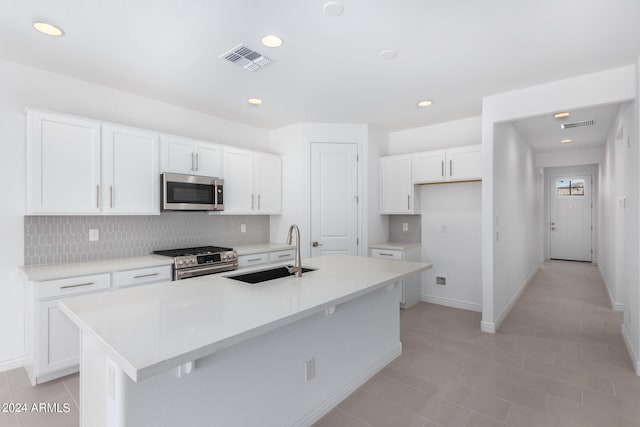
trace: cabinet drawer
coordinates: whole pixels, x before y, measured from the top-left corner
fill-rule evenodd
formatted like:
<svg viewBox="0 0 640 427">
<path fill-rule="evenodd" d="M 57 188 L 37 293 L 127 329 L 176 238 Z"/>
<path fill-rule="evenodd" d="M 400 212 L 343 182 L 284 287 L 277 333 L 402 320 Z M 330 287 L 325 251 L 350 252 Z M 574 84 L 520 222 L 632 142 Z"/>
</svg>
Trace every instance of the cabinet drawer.
<svg viewBox="0 0 640 427">
<path fill-rule="evenodd" d="M 164 266 L 152 267 L 148 268 L 116 272 L 114 274 L 114 287 L 119 288 L 140 285 L 164 281 L 172 281 L 172 269 L 171 265 L 166 265 Z"/>
<path fill-rule="evenodd" d="M 291 249 L 292 250 L 287 250 L 271 252 L 269 255 L 269 259 L 270 263 L 280 262 L 282 261 L 293 260 L 295 257 L 295 250 Z"/>
<path fill-rule="evenodd" d="M 398 250 L 375 249 L 371 249 L 371 257 L 378 258 L 390 259 L 395 260 L 402 260 L 403 258 L 402 251 Z"/>
<path fill-rule="evenodd" d="M 238 258 L 238 264 L 240 268 L 243 267 L 263 264 L 267 264 L 269 261 L 269 253 L 260 253 L 244 255 L 240 255 Z"/>
<path fill-rule="evenodd" d="M 38 282 L 35 287 L 35 297 L 39 299 L 64 296 L 85 293 L 99 290 L 110 289 L 110 273 L 94 275 Z"/>
</svg>

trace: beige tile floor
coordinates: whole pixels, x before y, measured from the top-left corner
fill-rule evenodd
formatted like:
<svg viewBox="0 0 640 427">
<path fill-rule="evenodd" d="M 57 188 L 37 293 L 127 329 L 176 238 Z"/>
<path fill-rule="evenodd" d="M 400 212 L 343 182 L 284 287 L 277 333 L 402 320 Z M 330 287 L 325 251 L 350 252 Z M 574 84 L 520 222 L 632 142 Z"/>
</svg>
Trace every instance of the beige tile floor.
<svg viewBox="0 0 640 427">
<path fill-rule="evenodd" d="M 480 314 L 423 303 L 401 313 L 401 329 L 403 354 L 318 422 L 314 427 L 433 427 L 437 426 L 482 427 L 510 426 L 515 427 L 613 427 L 640 426 L 640 377 L 635 376 L 620 332 L 622 315 L 612 310 L 599 272 L 593 264 L 554 261 L 545 263 L 495 335 L 479 332 Z"/>
<path fill-rule="evenodd" d="M 314 427 L 434 427 L 438 426 L 483 427 L 509 426 L 514 427 L 613 427 L 640 426 L 640 377 L 635 376 L 620 332 L 621 314 L 611 310 L 607 294 L 596 267 L 590 264 L 553 261 L 545 263 L 496 335 L 479 332 L 480 314 L 423 303 L 402 312 L 401 323 L 403 354 L 318 422 Z M 70 413 L 0 413 L 0 426 L 78 427 L 78 375 L 73 375 L 32 388 L 22 368 L 0 374 L 0 402 L 50 402 L 69 405 Z"/>
</svg>

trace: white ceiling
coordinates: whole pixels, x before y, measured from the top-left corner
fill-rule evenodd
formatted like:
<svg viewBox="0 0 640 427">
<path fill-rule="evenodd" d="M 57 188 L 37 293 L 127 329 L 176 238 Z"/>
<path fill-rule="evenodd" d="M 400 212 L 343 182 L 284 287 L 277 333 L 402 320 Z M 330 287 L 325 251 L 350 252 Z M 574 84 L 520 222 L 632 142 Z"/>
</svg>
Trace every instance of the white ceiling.
<svg viewBox="0 0 640 427">
<path fill-rule="evenodd" d="M 336 122 L 369 123 L 390 131 L 422 126 L 481 114 L 481 97 L 550 81 L 635 63 L 640 52 L 640 0 L 564 0 L 513 1 L 505 0 L 343 0 L 344 14 L 329 18 L 322 13 L 323 0 L 0 0 L 0 58 L 22 63 L 172 103 L 233 120 L 269 129 L 300 122 Z M 272 65 L 252 73 L 219 59 L 220 55 L 241 42 L 273 59 Z M 67 34 L 60 39 L 39 35 L 30 25 L 34 20 L 43 20 L 62 27 Z M 261 46 L 260 37 L 271 32 L 282 36 L 285 45 L 275 50 Z M 398 57 L 390 61 L 377 56 L 382 49 L 396 49 Z M 431 108 L 418 109 L 415 102 L 427 98 L 435 102 Z M 249 97 L 261 97 L 265 103 L 257 107 L 246 104 Z"/>
<path fill-rule="evenodd" d="M 519 120 L 513 123 L 522 135 L 523 134 L 535 152 L 548 152 L 566 150 L 585 149 L 603 146 L 607 139 L 615 120 L 620 104 L 611 104 L 570 111 L 571 115 L 567 118 L 559 119 L 554 118 L 552 113 Z M 578 122 L 587 120 L 594 120 L 594 125 L 565 129 L 561 129 L 561 124 Z M 564 138 L 573 139 L 571 143 L 560 143 Z"/>
</svg>

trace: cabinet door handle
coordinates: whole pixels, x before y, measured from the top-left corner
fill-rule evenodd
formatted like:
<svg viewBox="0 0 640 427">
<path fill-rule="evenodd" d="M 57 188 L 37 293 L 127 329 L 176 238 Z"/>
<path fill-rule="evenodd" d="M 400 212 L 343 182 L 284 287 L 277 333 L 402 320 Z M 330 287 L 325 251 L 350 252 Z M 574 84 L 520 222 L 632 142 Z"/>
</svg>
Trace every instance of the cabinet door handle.
<svg viewBox="0 0 640 427">
<path fill-rule="evenodd" d="M 158 272 L 154 273 L 146 274 L 134 276 L 134 280 L 135 279 L 150 277 L 157 276 L 160 274 Z"/>
<path fill-rule="evenodd" d="M 199 153 L 196 153 L 195 156 L 195 170 L 198 171 L 199 169 Z"/>
<path fill-rule="evenodd" d="M 444 169 L 444 160 L 442 160 L 441 163 L 441 176 L 443 177 L 445 176 Z"/>
<path fill-rule="evenodd" d="M 96 185 L 96 208 L 99 208 L 100 206 L 100 186 L 98 185 Z"/>
<path fill-rule="evenodd" d="M 254 194 L 251 194 L 251 209 L 254 210 Z"/>
<path fill-rule="evenodd" d="M 261 208 L 261 196 L 259 193 L 257 196 L 257 209 L 260 210 Z"/>
<path fill-rule="evenodd" d="M 80 287 L 87 286 L 95 284 L 95 282 L 86 282 L 88 283 L 84 283 L 69 285 L 65 285 L 60 287 L 60 289 L 64 289 Z"/>
<path fill-rule="evenodd" d="M 194 158 L 194 154 L 192 151 L 191 156 L 191 170 L 194 171 L 195 169 L 194 164 L 195 166 Z"/>
<path fill-rule="evenodd" d="M 408 195 L 407 202 L 407 209 L 410 210 L 410 195 Z"/>
<path fill-rule="evenodd" d="M 452 160 L 450 160 L 450 166 L 449 168 L 450 176 L 452 176 Z"/>
<path fill-rule="evenodd" d="M 110 189 L 110 207 L 113 208 L 113 187 L 111 184 Z"/>
</svg>

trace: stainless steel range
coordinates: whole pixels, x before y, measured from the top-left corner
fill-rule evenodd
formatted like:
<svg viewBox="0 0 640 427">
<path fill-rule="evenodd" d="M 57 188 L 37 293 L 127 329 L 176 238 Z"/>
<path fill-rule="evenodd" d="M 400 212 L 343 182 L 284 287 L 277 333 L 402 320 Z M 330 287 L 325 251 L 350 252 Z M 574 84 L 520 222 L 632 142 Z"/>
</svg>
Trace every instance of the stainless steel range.
<svg viewBox="0 0 640 427">
<path fill-rule="evenodd" d="M 173 280 L 178 280 L 205 275 L 234 270 L 238 269 L 238 257 L 237 252 L 230 248 L 211 246 L 198 247 L 166 250 L 153 251 L 154 254 L 172 257 L 174 258 Z"/>
</svg>

